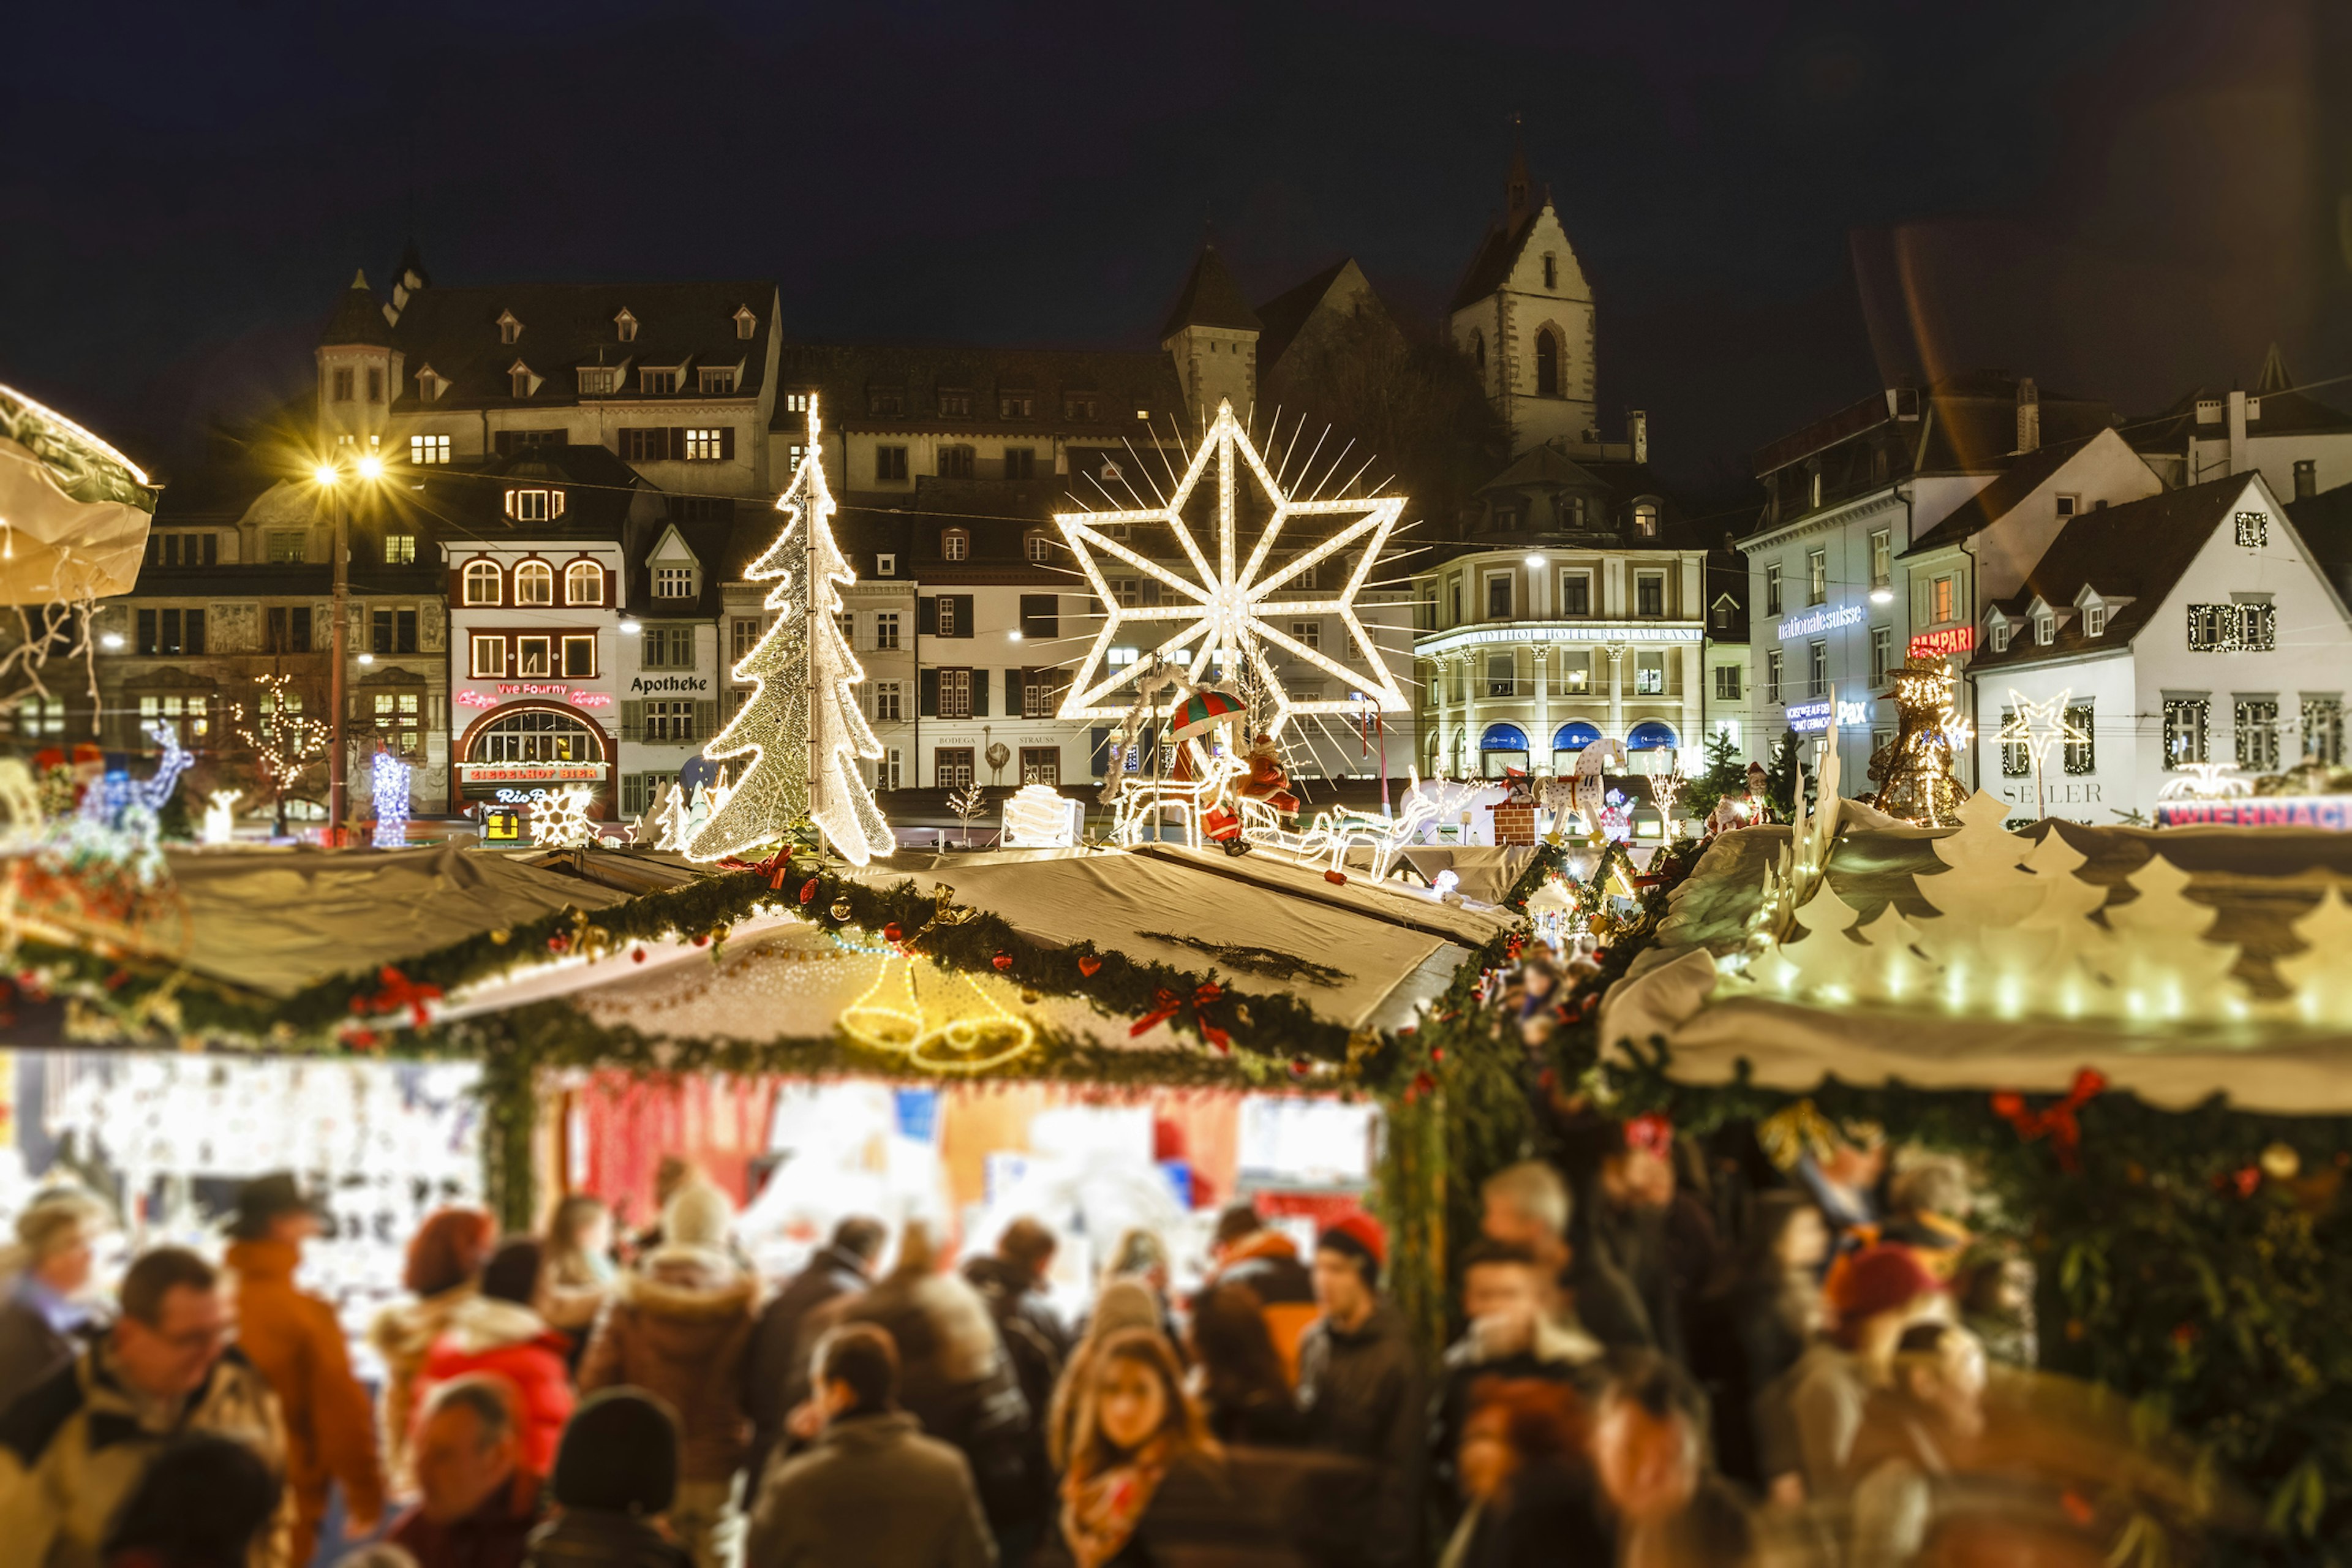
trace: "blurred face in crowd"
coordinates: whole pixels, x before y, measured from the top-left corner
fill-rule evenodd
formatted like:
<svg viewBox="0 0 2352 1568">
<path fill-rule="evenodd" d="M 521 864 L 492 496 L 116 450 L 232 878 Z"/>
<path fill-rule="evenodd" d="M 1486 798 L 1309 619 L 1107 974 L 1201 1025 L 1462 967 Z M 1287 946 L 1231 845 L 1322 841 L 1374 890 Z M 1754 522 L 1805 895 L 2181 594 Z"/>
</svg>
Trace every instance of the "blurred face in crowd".
<svg viewBox="0 0 2352 1568">
<path fill-rule="evenodd" d="M 1946 1331 L 1933 1357 L 1904 1355 L 1898 1364 L 1898 1376 L 1911 1396 L 1936 1410 L 1955 1430 L 1973 1434 L 1982 1426 L 1982 1399 L 1987 1384 L 1987 1364 L 1982 1346 L 1974 1335 L 1961 1330 Z"/>
<path fill-rule="evenodd" d="M 1565 1239 L 1538 1217 L 1528 1215 L 1506 1196 L 1489 1195 L 1485 1201 L 1481 1226 L 1483 1235 L 1495 1241 L 1525 1248 L 1535 1255 L 1541 1265 L 1555 1271 L 1567 1261 L 1568 1249 Z"/>
<path fill-rule="evenodd" d="M 1781 1231 L 1775 1250 L 1781 1266 L 1791 1273 L 1817 1269 L 1828 1256 L 1830 1237 L 1827 1226 L 1818 1211 L 1811 1207 L 1797 1209 Z"/>
<path fill-rule="evenodd" d="M 1314 1255 L 1312 1272 L 1313 1286 L 1317 1302 L 1327 1315 L 1345 1324 L 1351 1324 L 1370 1310 L 1370 1289 L 1356 1262 L 1342 1252 L 1319 1248 Z"/>
<path fill-rule="evenodd" d="M 1670 1160 L 1648 1148 L 1632 1146 L 1604 1162 L 1601 1173 L 1602 1189 L 1612 1203 L 1622 1207 L 1663 1207 L 1673 1200 L 1675 1179 Z"/>
<path fill-rule="evenodd" d="M 499 1488 L 511 1480 L 519 1452 L 518 1437 L 511 1428 L 494 1440 L 488 1438 L 480 1414 L 466 1405 L 452 1403 L 434 1410 L 418 1427 L 414 1446 L 414 1465 L 425 1517 L 436 1522 L 450 1522 L 473 1513 Z"/>
<path fill-rule="evenodd" d="M 614 1237 L 614 1223 L 611 1210 L 599 1206 L 583 1213 L 578 1223 L 576 1232 L 577 1244 L 583 1256 L 601 1256 L 610 1252 Z"/>
<path fill-rule="evenodd" d="M 94 1268 L 94 1239 L 88 1225 L 76 1225 L 68 1234 L 57 1237 L 51 1248 L 33 1270 L 42 1283 L 61 1296 L 71 1297 L 88 1288 Z"/>
<path fill-rule="evenodd" d="M 127 1314 L 119 1321 L 113 1332 L 113 1357 L 117 1369 L 135 1388 L 156 1399 L 182 1399 L 202 1386 L 220 1356 L 233 1327 L 221 1290 L 176 1286 L 163 1294 L 156 1322 L 151 1325 Z"/>
<path fill-rule="evenodd" d="M 1170 1415 L 1168 1394 L 1160 1376 L 1148 1365 L 1127 1355 L 1107 1357 L 1097 1383 L 1097 1421 L 1103 1438 L 1119 1448 L 1133 1451 L 1150 1440 L 1166 1424 Z"/>
<path fill-rule="evenodd" d="M 1471 1500 L 1485 1500 L 1496 1496 L 1515 1467 L 1515 1457 L 1507 1440 L 1507 1419 L 1501 1409 L 1490 1407 L 1475 1412 L 1465 1424 L 1457 1458 L 1458 1472 L 1463 1493 Z"/>
<path fill-rule="evenodd" d="M 1473 1267 L 1465 1274 L 1463 1305 L 1465 1315 L 1471 1320 L 1530 1321 L 1539 1309 L 1541 1299 L 1534 1271 L 1517 1263 L 1486 1263 Z"/>
<path fill-rule="evenodd" d="M 317 1216 L 307 1209 L 297 1209 L 275 1215 L 268 1222 L 270 1240 L 299 1247 L 320 1235 L 322 1227 Z"/>
<path fill-rule="evenodd" d="M 1698 1468 L 1692 1436 L 1678 1415 L 1654 1415 L 1633 1400 L 1612 1397 L 1605 1402 L 1594 1442 L 1597 1471 L 1614 1508 L 1631 1521 L 1655 1519 L 1674 1513 L 1687 1502 L 1696 1487 Z"/>
</svg>

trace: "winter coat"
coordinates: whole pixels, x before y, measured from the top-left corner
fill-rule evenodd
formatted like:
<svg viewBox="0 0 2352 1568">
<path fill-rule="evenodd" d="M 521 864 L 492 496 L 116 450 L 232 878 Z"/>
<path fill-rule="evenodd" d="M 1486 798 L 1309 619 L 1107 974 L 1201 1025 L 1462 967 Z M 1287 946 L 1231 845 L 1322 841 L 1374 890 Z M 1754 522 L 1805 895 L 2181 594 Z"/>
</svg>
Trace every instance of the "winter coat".
<svg viewBox="0 0 2352 1568">
<path fill-rule="evenodd" d="M 370 1397 L 352 1372 L 343 1329 L 329 1303 L 297 1289 L 292 1278 L 300 1256 L 295 1245 L 273 1240 L 241 1240 L 230 1244 L 225 1258 L 236 1289 L 238 1347 L 276 1393 L 286 1431 L 289 1486 L 294 1496 L 297 1520 L 292 1548 L 294 1562 L 307 1563 L 328 1509 L 332 1483 L 341 1482 L 352 1517 L 380 1519 L 385 1499 Z"/>
<path fill-rule="evenodd" d="M 1532 1342 L 1503 1354 L 1487 1346 L 1476 1323 L 1445 1352 L 1430 1420 L 1430 1455 L 1435 1496 L 1441 1516 L 1449 1526 L 1455 1522 L 1465 1501 L 1460 1498 L 1457 1465 L 1462 1433 L 1471 1413 L 1476 1386 L 1486 1379 L 1534 1379 L 1571 1384 L 1588 1397 L 1599 1393 L 1603 1346 L 1575 1324 L 1557 1322 L 1538 1317 Z"/>
<path fill-rule="evenodd" d="M 1001 1258 L 982 1256 L 969 1260 L 963 1267 L 964 1279 L 977 1290 L 989 1310 L 1027 1409 L 1024 1468 L 1040 1515 L 1051 1503 L 1052 1468 L 1046 1447 L 1046 1416 L 1071 1349 L 1069 1337 L 1026 1268 Z"/>
<path fill-rule="evenodd" d="M 1215 1458 L 1193 1453 L 1175 1458 L 1159 1482 L 1127 1542 L 1104 1563 L 1104 1568 L 1157 1568 L 1167 1565 L 1240 1560 L 1257 1564 L 1283 1563 L 1278 1531 L 1267 1528 L 1270 1520 L 1250 1516 L 1234 1487 L 1230 1465 Z M 1068 1568 L 1075 1559 L 1057 1522 L 1051 1542 L 1041 1550 L 1035 1561 L 1045 1568 Z"/>
<path fill-rule="evenodd" d="M 383 1471 L 388 1487 L 395 1497 L 414 1493 L 409 1466 L 409 1444 L 417 1408 L 415 1379 L 431 1347 L 460 1306 L 478 1294 L 477 1286 L 469 1281 L 437 1294 L 386 1306 L 369 1328 L 368 1342 L 384 1363 L 385 1379 L 379 1396 L 378 1425 L 383 1458 Z"/>
<path fill-rule="evenodd" d="M 1824 1503 L 1843 1497 L 1847 1486 L 1847 1468 L 1872 1391 L 1861 1359 L 1829 1340 L 1816 1340 L 1784 1374 L 1765 1388 L 1759 1397 L 1759 1466 L 1767 1482 L 1792 1470 L 1801 1476 L 1809 1499 Z"/>
<path fill-rule="evenodd" d="M 806 1452 L 776 1460 L 761 1487 L 752 1511 L 745 1557 L 746 1568 L 850 1568 L 887 1564 L 891 1568 L 993 1568 L 997 1553 L 964 1458 L 954 1447 L 925 1435 L 913 1415 L 895 1411 L 835 1420 Z"/>
<path fill-rule="evenodd" d="M 1301 1346 L 1300 1394 L 1311 1447 L 1368 1460 L 1382 1468 L 1383 1479 L 1368 1540 L 1368 1563 L 1398 1565 L 1420 1561 L 1418 1542 L 1426 1450 L 1427 1403 L 1421 1367 L 1405 1320 L 1393 1303 L 1382 1297 L 1364 1323 L 1353 1331 L 1340 1329 L 1325 1317 L 1309 1331 Z"/>
<path fill-rule="evenodd" d="M 1552 1568 L 1556 1563 L 1597 1568 L 1618 1561 L 1608 1509 L 1588 1466 L 1580 1460 L 1550 1455 L 1527 1463 L 1514 1474 L 1503 1491 L 1482 1509 L 1480 1524 L 1465 1554 L 1467 1568 Z"/>
<path fill-rule="evenodd" d="M 94 1334 L 97 1324 L 89 1325 L 89 1331 L 62 1331 L 38 1298 L 41 1289 L 26 1277 L 19 1277 L 7 1299 L 0 1301 L 0 1415 L 4 1415 L 16 1399 L 72 1361 Z"/>
<path fill-rule="evenodd" d="M 496 1488 L 475 1511 L 453 1521 L 436 1522 L 425 1518 L 420 1509 L 412 1509 L 395 1521 L 385 1539 L 412 1554 L 419 1568 L 521 1568 L 530 1539 L 538 1527 L 544 1511 L 539 1478 L 519 1468 L 507 1485 Z"/>
<path fill-rule="evenodd" d="M 488 1374 L 504 1380 L 516 1390 L 522 1424 L 523 1468 L 542 1479 L 551 1473 L 560 1436 L 576 1404 L 568 1369 L 569 1338 L 551 1329 L 538 1314 L 519 1304 L 488 1297 L 476 1297 L 462 1305 L 426 1354 L 416 1381 L 420 1409 L 436 1385 L 467 1374 Z"/>
<path fill-rule="evenodd" d="M 1295 1244 L 1279 1231 L 1265 1228 L 1243 1237 L 1225 1253 L 1212 1284 L 1244 1284 L 1261 1301 L 1260 1311 L 1292 1384 L 1297 1386 L 1300 1342 L 1319 1314 L 1313 1292 L 1311 1272 L 1298 1257 Z"/>
<path fill-rule="evenodd" d="M 0 1422 L 0 1548 L 9 1564 L 28 1568 L 98 1568 L 104 1532 L 158 1454 L 175 1436 L 201 1430 L 249 1443 L 282 1476 L 286 1465 L 285 1431 L 270 1386 L 237 1349 L 226 1350 L 199 1389 L 169 1412 L 129 1390 L 111 1370 L 110 1352 L 101 1342 L 20 1398 Z M 252 1555 L 253 1568 L 291 1568 L 292 1493 L 283 1493 L 278 1518 Z"/>
<path fill-rule="evenodd" d="M 866 1290 L 869 1281 L 862 1262 L 851 1254 L 828 1246 L 816 1250 L 803 1271 L 792 1279 L 762 1310 L 744 1363 L 745 1373 L 741 1402 L 753 1427 L 746 1471 L 755 1480 L 765 1473 L 769 1458 L 783 1438 L 783 1425 L 792 1409 L 809 1395 L 809 1363 L 815 1342 L 810 1331 L 812 1315 L 826 1304 Z"/>
<path fill-rule="evenodd" d="M 524 1568 L 694 1568 L 691 1552 L 668 1537 L 648 1520 L 618 1511 L 566 1508 L 554 1521 L 540 1526 L 530 1538 L 523 1559 Z"/>
<path fill-rule="evenodd" d="M 1304 1445 L 1307 1434 L 1306 1419 L 1287 1390 L 1262 1387 L 1223 1397 L 1213 1389 L 1203 1392 L 1202 1401 L 1211 1434 L 1228 1447 L 1288 1448 Z"/>
<path fill-rule="evenodd" d="M 901 1361 L 900 1404 L 930 1434 L 963 1452 L 992 1528 L 1001 1536 L 1036 1521 L 1049 1489 L 1034 1469 L 1030 1412 L 986 1305 L 966 1282 L 951 1274 L 895 1275 L 850 1304 L 845 1320 L 875 1323 L 891 1333 Z"/>
<path fill-rule="evenodd" d="M 583 1394 L 612 1385 L 633 1384 L 668 1403 L 682 1426 L 680 1482 L 726 1482 L 740 1468 L 750 1436 L 741 1404 L 741 1369 L 756 1324 L 756 1279 L 714 1255 L 701 1258 L 670 1250 L 653 1257 L 646 1269 L 625 1276 L 593 1340 L 582 1366 L 579 1385 Z"/>
</svg>

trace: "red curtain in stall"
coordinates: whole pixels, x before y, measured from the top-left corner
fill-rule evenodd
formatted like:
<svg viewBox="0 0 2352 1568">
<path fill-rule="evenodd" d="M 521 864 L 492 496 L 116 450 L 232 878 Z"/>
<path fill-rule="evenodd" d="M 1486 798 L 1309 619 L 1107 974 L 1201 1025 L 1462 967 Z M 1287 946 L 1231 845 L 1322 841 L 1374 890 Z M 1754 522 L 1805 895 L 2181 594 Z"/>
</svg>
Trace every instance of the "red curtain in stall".
<svg viewBox="0 0 2352 1568">
<path fill-rule="evenodd" d="M 569 1130 L 572 1190 L 599 1196 L 612 1204 L 632 1229 L 653 1223 L 656 1168 L 667 1154 L 682 1154 L 740 1205 L 748 1200 L 751 1159 L 766 1150 L 776 1089 L 772 1081 L 698 1075 L 645 1079 L 623 1071 L 601 1071 L 572 1094 Z"/>
</svg>

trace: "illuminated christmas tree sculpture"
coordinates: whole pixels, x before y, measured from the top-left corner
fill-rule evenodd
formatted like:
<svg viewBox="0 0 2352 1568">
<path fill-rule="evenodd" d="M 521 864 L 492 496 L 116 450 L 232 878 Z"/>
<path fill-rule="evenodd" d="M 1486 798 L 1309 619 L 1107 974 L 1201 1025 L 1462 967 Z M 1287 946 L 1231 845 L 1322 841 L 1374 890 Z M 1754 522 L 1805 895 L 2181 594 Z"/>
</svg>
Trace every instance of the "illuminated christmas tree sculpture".
<svg viewBox="0 0 2352 1568">
<path fill-rule="evenodd" d="M 865 677 L 838 625 L 842 605 L 838 586 L 856 581 L 830 533 L 833 500 L 822 468 L 818 399 L 810 395 L 805 454 L 777 505 L 788 520 L 775 542 L 745 571 L 750 581 L 776 580 L 764 604 L 778 618 L 763 637 L 733 668 L 733 677 L 758 682 L 752 696 L 703 753 L 711 760 L 751 757 L 732 794 L 688 840 L 686 854 L 696 861 L 712 861 L 787 841 L 797 823 L 812 820 L 836 854 L 856 866 L 892 852 L 896 840 L 859 772 L 858 762 L 885 754 L 856 703 L 855 687 Z"/>
</svg>

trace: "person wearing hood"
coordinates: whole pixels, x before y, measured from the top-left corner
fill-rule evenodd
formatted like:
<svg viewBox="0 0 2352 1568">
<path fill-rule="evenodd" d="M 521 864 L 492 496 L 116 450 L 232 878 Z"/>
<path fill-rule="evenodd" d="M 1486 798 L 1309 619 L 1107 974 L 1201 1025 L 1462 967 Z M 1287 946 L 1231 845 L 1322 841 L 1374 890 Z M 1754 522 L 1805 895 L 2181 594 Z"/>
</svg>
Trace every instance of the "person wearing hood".
<svg viewBox="0 0 2352 1568">
<path fill-rule="evenodd" d="M 1419 1361 L 1403 1315 L 1377 1288 L 1385 1256 L 1385 1234 L 1370 1216 L 1357 1213 L 1339 1219 L 1319 1234 L 1313 1263 L 1314 1285 L 1322 1313 L 1301 1344 L 1300 1394 L 1309 1447 L 1368 1462 L 1381 1473 L 1376 1503 L 1365 1523 L 1362 1561 L 1386 1568 L 1418 1562 L 1428 1408 Z"/>
<path fill-rule="evenodd" d="M 964 1458 L 953 1446 L 924 1434 L 922 1424 L 898 1405 L 901 1366 L 889 1332 L 872 1323 L 852 1322 L 828 1332 L 816 1351 L 813 1384 L 824 1425 L 812 1448 L 777 1462 L 756 1500 L 745 1558 L 746 1568 L 825 1568 L 855 1563 L 888 1563 L 894 1568 L 992 1568 L 999 1557 Z"/>
<path fill-rule="evenodd" d="M 856 1214 L 838 1220 L 830 1239 L 763 1309 L 745 1363 L 744 1407 L 753 1425 L 746 1468 L 749 1486 L 756 1488 L 776 1449 L 789 1441 L 786 1421 L 809 1394 L 809 1356 L 816 1336 L 812 1328 L 812 1315 L 869 1289 L 875 1264 L 887 1239 L 887 1229 L 879 1219 Z"/>
<path fill-rule="evenodd" d="M 478 1277 L 496 1240 L 496 1222 L 481 1209 L 452 1207 L 438 1210 L 427 1217 L 409 1244 L 402 1281 L 414 1299 L 385 1307 L 368 1331 L 370 1344 L 383 1359 L 386 1373 L 378 1405 L 384 1473 L 392 1495 L 405 1496 L 414 1492 L 407 1449 L 418 1408 L 415 1382 L 426 1354 L 461 1304 L 477 1294 Z"/>
<path fill-rule="evenodd" d="M 562 1433 L 575 1406 L 567 1362 L 571 1347 L 567 1337 L 551 1328 L 537 1309 L 545 1299 L 542 1244 L 534 1238 L 518 1238 L 500 1244 L 483 1271 L 478 1294 L 461 1303 L 425 1356 L 418 1379 L 419 1398 L 428 1400 L 433 1388 L 472 1373 L 496 1376 L 512 1388 L 517 1397 L 522 1468 L 535 1477 L 547 1477 L 555 1462 Z"/>
<path fill-rule="evenodd" d="M 1294 1387 L 1297 1379 L 1299 1345 L 1318 1314 L 1311 1276 L 1289 1237 L 1265 1225 L 1252 1202 L 1244 1200 L 1228 1205 L 1220 1215 L 1213 1242 L 1215 1268 L 1205 1288 L 1232 1283 L 1247 1286 L 1261 1304 L 1260 1312 Z"/>
<path fill-rule="evenodd" d="M 579 1383 L 583 1393 L 621 1384 L 639 1386 L 667 1403 L 679 1415 L 684 1451 L 671 1527 L 704 1568 L 721 1563 L 720 1529 L 731 1522 L 731 1493 L 751 1435 L 741 1399 L 742 1366 L 756 1326 L 757 1280 L 736 1263 L 729 1249 L 732 1206 L 720 1190 L 697 1179 L 673 1192 L 661 1215 L 661 1243 L 622 1279 L 583 1360 Z"/>
<path fill-rule="evenodd" d="M 674 1507 L 679 1464 L 679 1436 L 677 1420 L 666 1405 L 642 1390 L 624 1387 L 604 1390 L 583 1400 L 563 1433 L 549 1489 L 559 1514 L 530 1535 L 523 1558 L 524 1568 L 692 1568 L 693 1559 L 657 1522 Z"/>
<path fill-rule="evenodd" d="M 902 1233 L 897 1264 L 889 1275 L 845 1310 L 843 1321 L 870 1322 L 888 1331 L 900 1361 L 900 1401 L 927 1433 L 961 1449 L 968 1462 L 992 1530 L 998 1541 L 1028 1539 L 1042 1525 L 1046 1490 L 1033 1468 L 1029 1438 L 1032 1415 L 986 1303 L 964 1279 L 946 1269 L 926 1224 L 910 1220 Z"/>
<path fill-rule="evenodd" d="M 14 1278 L 0 1299 L 0 1415 L 22 1394 L 68 1364 L 106 1327 L 100 1306 L 88 1295 L 94 1267 L 96 1239 L 109 1227 L 105 1212 L 94 1197 L 78 1189 L 58 1189 L 40 1195 L 16 1216 Z"/>
<path fill-rule="evenodd" d="M 225 1260 L 236 1299 L 238 1348 L 277 1394 L 287 1433 L 287 1481 L 296 1510 L 290 1557 L 297 1564 L 309 1563 L 336 1482 L 344 1489 L 347 1539 L 362 1540 L 373 1533 L 386 1501 L 371 1401 L 351 1369 L 344 1335 L 333 1307 L 293 1284 L 304 1243 L 321 1230 L 317 1210 L 290 1173 L 275 1173 L 248 1182 L 239 1190 Z"/>
<path fill-rule="evenodd" d="M 1046 1419 L 1046 1447 L 1051 1466 L 1057 1471 L 1067 1469 L 1076 1423 L 1077 1391 L 1087 1385 L 1089 1366 L 1107 1340 L 1129 1329 L 1160 1330 L 1160 1305 L 1148 1285 L 1137 1279 L 1115 1279 L 1105 1284 L 1097 1297 L 1085 1331 L 1067 1360 Z"/>
</svg>

